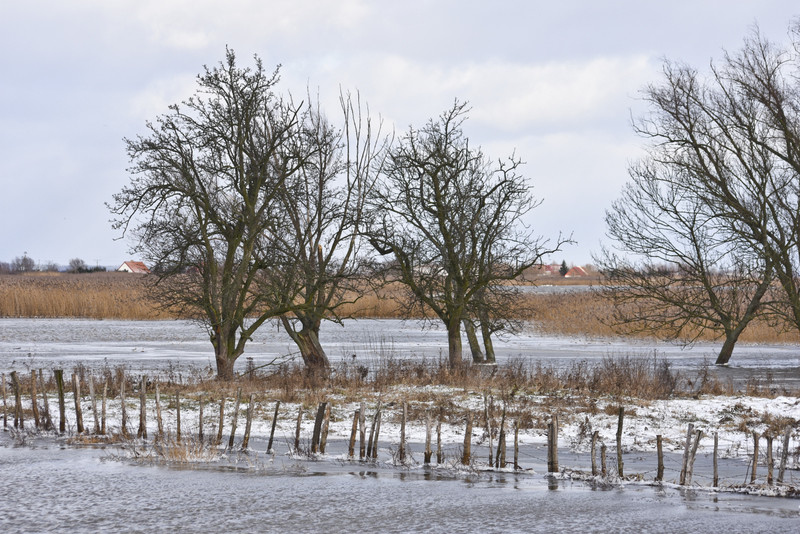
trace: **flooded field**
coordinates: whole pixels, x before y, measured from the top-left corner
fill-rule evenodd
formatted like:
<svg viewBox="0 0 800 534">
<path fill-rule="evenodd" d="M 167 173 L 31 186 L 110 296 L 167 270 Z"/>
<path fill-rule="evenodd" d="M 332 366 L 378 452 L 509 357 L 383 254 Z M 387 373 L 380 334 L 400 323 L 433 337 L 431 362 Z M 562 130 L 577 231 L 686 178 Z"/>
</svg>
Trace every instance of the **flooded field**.
<svg viewBox="0 0 800 534">
<path fill-rule="evenodd" d="M 135 372 L 211 373 L 214 365 L 212 348 L 203 327 L 189 321 L 134 321 L 55 319 L 0 319 L 0 371 L 62 368 L 69 368 L 79 363 L 92 368 L 123 365 Z M 708 371 L 725 383 L 729 380 L 738 385 L 755 380 L 778 384 L 792 390 L 800 389 L 800 346 L 787 344 L 759 345 L 739 343 L 729 366 L 719 367 L 713 365 L 719 344 L 701 343 L 689 348 L 663 342 L 620 339 L 585 339 L 539 334 L 532 326 L 519 335 L 498 339 L 495 343 L 498 363 L 516 359 L 558 368 L 566 368 L 584 360 L 589 365 L 606 357 L 665 358 L 674 370 L 690 375 Z M 437 361 L 447 357 L 446 332 L 436 325 L 425 326 L 418 322 L 387 319 L 346 321 L 344 326 L 328 323 L 322 324 L 321 341 L 333 365 L 342 361 L 371 365 L 385 358 Z M 281 327 L 265 325 L 248 344 L 245 355 L 236 362 L 236 371 L 243 371 L 250 357 L 256 367 L 284 357 L 297 357 L 295 348 Z"/>
</svg>

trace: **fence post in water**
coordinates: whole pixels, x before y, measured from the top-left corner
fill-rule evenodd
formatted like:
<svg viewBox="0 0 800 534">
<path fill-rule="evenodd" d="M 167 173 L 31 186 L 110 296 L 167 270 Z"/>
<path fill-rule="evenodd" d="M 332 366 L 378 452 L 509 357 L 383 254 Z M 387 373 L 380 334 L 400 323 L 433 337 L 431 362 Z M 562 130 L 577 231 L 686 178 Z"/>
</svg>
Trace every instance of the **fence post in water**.
<svg viewBox="0 0 800 534">
<path fill-rule="evenodd" d="M 311 453 L 316 454 L 319 449 L 319 444 L 321 437 L 322 422 L 324 417 L 325 410 L 327 403 L 323 402 L 318 405 L 318 409 L 315 418 L 312 436 L 311 445 Z"/>
<path fill-rule="evenodd" d="M 441 419 L 441 415 L 440 413 L 437 423 L 437 465 L 442 464 L 444 459 L 442 448 L 441 431 L 442 422 Z"/>
<path fill-rule="evenodd" d="M 76 417 L 76 426 L 78 434 L 82 434 L 84 430 L 81 405 L 80 400 L 80 389 L 79 378 L 74 372 L 72 375 L 73 393 Z"/>
<path fill-rule="evenodd" d="M 519 444 L 518 440 L 519 430 L 519 421 L 515 419 L 514 426 L 514 470 L 520 470 L 519 463 Z"/>
<path fill-rule="evenodd" d="M 679 485 L 685 485 L 686 479 L 686 473 L 687 469 L 691 443 L 691 439 L 694 429 L 693 423 L 689 423 L 687 434 L 686 436 L 684 452 L 682 460 L 682 467 L 679 479 Z"/>
<path fill-rule="evenodd" d="M 381 400 L 379 399 L 375 414 L 374 414 L 370 428 L 370 432 L 367 446 L 366 455 L 368 459 L 373 458 L 373 449 L 377 449 L 377 439 L 376 434 L 379 416 L 381 409 Z"/>
<path fill-rule="evenodd" d="M 592 434 L 590 451 L 591 457 L 591 471 L 593 477 L 597 475 L 596 450 L 596 445 L 599 435 L 599 431 L 595 430 Z"/>
<path fill-rule="evenodd" d="M 157 431 L 157 439 L 163 440 L 163 423 L 161 407 L 160 398 L 160 394 L 158 380 L 155 383 L 155 403 L 156 409 Z"/>
<path fill-rule="evenodd" d="M 767 468 L 767 485 L 773 485 L 773 437 L 770 435 L 765 435 L 765 437 L 767 444 L 766 458 Z"/>
<path fill-rule="evenodd" d="M 326 401 L 325 416 L 324 414 L 322 429 L 320 438 L 319 451 L 321 454 L 325 454 L 326 447 L 327 443 L 327 439 L 329 428 L 329 423 L 331 411 L 331 403 Z"/>
<path fill-rule="evenodd" d="M 503 452 L 503 448 L 505 447 L 505 428 L 506 406 L 504 402 L 499 432 L 498 435 L 498 440 L 497 449 L 495 457 L 496 461 L 496 468 L 505 467 L 505 460 Z M 501 455 L 503 457 L 501 460 Z"/>
<path fill-rule="evenodd" d="M 558 418 L 557 414 L 553 414 L 552 420 L 548 423 L 548 473 L 556 473 L 559 471 L 558 460 Z"/>
<path fill-rule="evenodd" d="M 125 391 L 125 383 L 126 381 L 123 369 L 120 373 L 120 389 L 121 411 L 121 433 L 124 438 L 128 439 L 127 420 L 127 413 Z"/>
<path fill-rule="evenodd" d="M 137 433 L 137 438 L 147 439 L 146 416 L 146 376 L 142 374 L 140 381 L 140 400 L 139 423 L 139 427 Z"/>
<path fill-rule="evenodd" d="M 467 411 L 466 420 L 466 427 L 465 431 L 463 453 L 461 463 L 464 465 L 470 465 L 471 459 L 471 448 L 472 426 L 472 415 L 470 411 Z"/>
<path fill-rule="evenodd" d="M 267 454 L 271 453 L 274 436 L 278 415 L 280 404 L 280 400 L 277 400 L 275 408 L 271 428 L 267 449 Z"/>
<path fill-rule="evenodd" d="M 358 426 L 359 424 L 359 446 L 360 444 L 359 453 L 359 459 L 364 461 L 366 452 L 366 433 L 365 422 L 366 412 L 365 403 L 360 403 Z"/>
<path fill-rule="evenodd" d="M 40 367 L 38 374 L 39 381 L 43 403 L 43 420 L 45 429 L 49 431 L 53 429 L 52 419 L 49 410 L 49 403 L 47 395 L 46 386 L 43 376 L 43 371 Z"/>
<path fill-rule="evenodd" d="M 101 435 L 105 435 L 106 431 L 106 411 L 107 403 L 106 405 L 108 382 L 104 381 L 102 397 L 101 425 L 101 429 L 100 431 Z"/>
<path fill-rule="evenodd" d="M 381 425 L 382 415 L 382 407 L 379 401 L 378 410 L 376 416 L 375 434 L 374 437 L 371 454 L 369 455 L 372 460 L 377 460 L 378 456 L 378 444 Z"/>
<path fill-rule="evenodd" d="M 180 392 L 178 391 L 175 396 L 176 406 L 176 439 L 179 444 L 182 438 L 181 419 L 181 405 Z"/>
<path fill-rule="evenodd" d="M 253 409 L 254 399 L 254 395 L 250 393 L 246 415 L 246 423 L 245 430 L 241 447 L 242 450 L 246 450 L 248 448 L 251 429 Z"/>
<path fill-rule="evenodd" d="M 6 431 L 8 427 L 7 404 L 7 400 L 6 383 L 5 375 L 3 372 L 2 377 L 2 386 L 3 408 L 3 427 Z"/>
<path fill-rule="evenodd" d="M 224 421 L 225 397 L 226 396 L 222 395 L 220 401 L 219 422 L 216 439 L 216 443 L 217 445 L 221 444 L 222 439 L 223 435 Z"/>
<path fill-rule="evenodd" d="M 600 452 L 601 456 L 601 475 L 606 478 L 607 473 L 606 458 L 607 448 L 605 444 L 606 443 L 601 443 L 601 448 Z"/>
<path fill-rule="evenodd" d="M 719 487 L 718 466 L 718 432 L 715 432 L 714 435 L 713 458 L 713 466 L 712 487 Z"/>
<path fill-rule="evenodd" d="M 686 484 L 691 485 L 692 478 L 693 474 L 693 465 L 696 457 L 696 453 L 703 433 L 701 430 L 697 430 L 695 434 L 695 438 L 692 447 L 689 459 L 687 466 L 686 477 Z"/>
<path fill-rule="evenodd" d="M 234 411 L 232 421 L 231 427 L 231 431 L 228 444 L 228 449 L 232 450 L 234 445 L 235 435 L 236 430 L 238 421 L 238 415 L 240 407 L 241 395 L 241 387 L 237 388 L 237 393 Z"/>
<path fill-rule="evenodd" d="M 663 482 L 664 468 L 663 446 L 662 439 L 662 435 L 656 435 L 657 447 L 657 473 L 654 481 L 659 482 Z"/>
<path fill-rule="evenodd" d="M 424 461 L 424 465 L 429 465 L 431 460 L 432 454 L 431 441 L 432 443 L 432 425 L 431 416 L 430 412 L 426 412 L 426 437 L 425 442 Z"/>
<path fill-rule="evenodd" d="M 99 434 L 100 429 L 99 418 L 97 408 L 96 395 L 95 395 L 93 375 L 90 374 L 88 380 L 90 399 L 92 409 L 94 426 L 93 428 L 93 432 L 95 435 Z"/>
<path fill-rule="evenodd" d="M 787 427 L 783 438 L 781 459 L 780 464 L 778 477 L 777 481 L 779 484 L 783 482 L 788 456 L 789 442 L 791 431 L 791 426 Z"/>
<path fill-rule="evenodd" d="M 294 444 L 294 453 L 297 454 L 299 453 L 300 443 L 300 438 L 301 426 L 303 415 L 303 409 L 301 404 L 298 409 L 298 414 L 296 424 L 296 428 Z"/>
<path fill-rule="evenodd" d="M 349 443 L 348 451 L 348 455 L 351 459 L 354 458 L 356 437 L 358 428 L 358 422 L 360 414 L 360 410 L 355 410 L 354 414 L 351 432 Z"/>
<path fill-rule="evenodd" d="M 622 447 L 622 436 L 624 416 L 624 407 L 619 405 L 618 414 L 618 423 L 616 437 L 617 470 L 619 478 L 624 478 L 623 468 Z"/>
<path fill-rule="evenodd" d="M 202 394 L 199 399 L 199 406 L 198 429 L 198 439 L 201 444 L 204 440 L 204 397 Z"/>
<path fill-rule="evenodd" d="M 59 432 L 63 434 L 66 430 L 65 409 L 63 375 L 63 370 L 59 369 L 54 370 L 54 375 L 56 382 L 58 394 L 59 410 Z"/>
<path fill-rule="evenodd" d="M 31 369 L 31 390 L 32 408 L 34 420 L 34 425 L 37 430 L 40 426 L 40 416 L 38 406 L 38 398 L 36 384 L 36 371 Z"/>
<path fill-rule="evenodd" d="M 16 371 L 12 371 L 10 374 L 15 398 L 14 421 L 14 428 L 24 428 L 24 417 L 22 409 L 21 401 L 19 380 L 18 380 Z"/>
<path fill-rule="evenodd" d="M 400 435 L 399 460 L 401 464 L 404 464 L 406 459 L 406 435 L 407 407 L 407 403 L 403 401 L 402 407 L 402 411 Z"/>
<path fill-rule="evenodd" d="M 494 462 L 493 452 L 494 452 L 491 420 L 493 404 L 493 400 L 485 392 L 483 397 L 484 401 L 484 415 L 486 426 L 486 434 L 488 438 L 489 460 L 489 467 L 493 466 Z"/>
<path fill-rule="evenodd" d="M 751 475 L 750 484 L 755 483 L 756 478 L 757 474 L 757 470 L 759 447 L 759 440 L 760 436 L 758 432 L 753 432 L 754 449 L 753 450 L 753 458 Z"/>
</svg>

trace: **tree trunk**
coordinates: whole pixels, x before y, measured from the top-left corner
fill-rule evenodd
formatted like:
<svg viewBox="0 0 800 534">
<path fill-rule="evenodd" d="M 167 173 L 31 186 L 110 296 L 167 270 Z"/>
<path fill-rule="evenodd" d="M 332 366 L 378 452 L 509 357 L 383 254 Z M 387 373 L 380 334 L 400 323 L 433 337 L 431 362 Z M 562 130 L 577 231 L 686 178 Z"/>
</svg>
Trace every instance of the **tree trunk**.
<svg viewBox="0 0 800 534">
<path fill-rule="evenodd" d="M 300 331 L 296 331 L 291 321 L 285 317 L 281 317 L 282 323 L 287 332 L 297 345 L 307 369 L 328 370 L 330 367 L 330 363 L 325 352 L 321 346 L 319 339 L 319 325 L 304 325 Z"/>
<path fill-rule="evenodd" d="M 233 366 L 234 367 L 235 358 L 228 358 L 227 351 L 223 350 L 221 354 L 218 350 L 215 355 L 217 368 L 217 378 L 220 380 L 234 380 Z"/>
<path fill-rule="evenodd" d="M 449 363 L 451 368 L 457 367 L 462 364 L 462 344 L 460 326 L 460 321 L 452 319 L 448 325 L 448 353 Z"/>
<path fill-rule="evenodd" d="M 496 362 L 492 339 L 491 338 L 491 331 L 486 321 L 482 321 L 481 325 L 481 329 L 485 352 L 485 361 L 488 363 L 494 363 Z"/>
<path fill-rule="evenodd" d="M 463 322 L 464 329 L 466 333 L 472 356 L 473 363 L 480 363 L 484 362 L 484 356 L 477 338 L 474 323 L 469 319 L 464 319 Z"/>
</svg>

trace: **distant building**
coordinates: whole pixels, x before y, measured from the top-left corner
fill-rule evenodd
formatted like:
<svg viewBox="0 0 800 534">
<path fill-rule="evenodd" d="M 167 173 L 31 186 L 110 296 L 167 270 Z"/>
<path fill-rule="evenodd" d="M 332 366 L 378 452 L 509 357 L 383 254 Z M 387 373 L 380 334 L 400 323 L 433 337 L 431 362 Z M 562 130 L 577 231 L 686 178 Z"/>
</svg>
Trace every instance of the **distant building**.
<svg viewBox="0 0 800 534">
<path fill-rule="evenodd" d="M 138 274 L 147 274 L 151 272 L 146 265 L 142 262 L 134 261 L 127 261 L 122 264 L 116 271 L 122 272 L 126 272 Z"/>
<path fill-rule="evenodd" d="M 568 271 L 564 276 L 565 278 L 578 277 L 585 277 L 589 275 L 583 268 L 579 266 L 575 266 Z"/>
</svg>

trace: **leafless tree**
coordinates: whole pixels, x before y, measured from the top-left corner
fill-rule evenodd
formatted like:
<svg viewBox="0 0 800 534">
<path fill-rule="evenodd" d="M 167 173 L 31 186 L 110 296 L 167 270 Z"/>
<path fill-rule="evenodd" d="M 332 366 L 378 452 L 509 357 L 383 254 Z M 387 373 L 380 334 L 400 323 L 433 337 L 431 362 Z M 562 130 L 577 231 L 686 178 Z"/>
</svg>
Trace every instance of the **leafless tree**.
<svg viewBox="0 0 800 534">
<path fill-rule="evenodd" d="M 75 273 L 83 272 L 88 270 L 88 267 L 84 260 L 78 258 L 74 258 L 69 261 L 68 268 L 69 271 Z"/>
<path fill-rule="evenodd" d="M 462 129 L 468 113 L 467 104 L 456 102 L 450 109 L 418 130 L 412 128 L 391 150 L 374 196 L 374 205 L 381 210 L 373 221 L 369 233 L 372 244 L 381 254 L 392 254 L 393 261 L 387 273 L 407 288 L 406 313 L 430 311 L 444 323 L 448 334 L 448 356 L 451 367 L 462 364 L 461 325 L 466 320 L 481 317 L 474 311 L 481 300 L 488 303 L 490 294 L 500 281 L 513 280 L 529 267 L 540 262 L 543 256 L 559 250 L 566 240 L 560 237 L 553 244 L 532 234 L 522 223 L 522 217 L 539 204 L 530 194 L 530 186 L 518 172 L 522 162 L 514 156 L 494 163 L 478 149 L 472 148 Z"/>
<path fill-rule="evenodd" d="M 727 338 L 717 362 L 727 362 L 738 331 L 757 313 L 769 313 L 800 329 L 800 295 L 798 291 L 800 252 L 800 64 L 798 30 L 794 26 L 791 48 L 780 48 L 753 30 L 738 53 L 728 53 L 705 77 L 689 66 L 665 63 L 663 83 L 646 88 L 645 97 L 653 111 L 635 124 L 637 131 L 652 141 L 647 159 L 632 170 L 633 184 L 608 216 L 610 235 L 627 251 L 672 264 L 679 276 L 653 278 L 671 286 L 668 291 L 661 283 L 644 283 L 645 277 L 622 276 L 619 283 L 633 283 L 646 299 L 655 299 L 671 309 L 673 319 L 705 328 L 721 328 Z M 612 257 L 605 270 L 621 273 Z M 780 291 L 770 283 L 774 278 Z M 655 210 L 651 217 L 644 210 Z"/>
<path fill-rule="evenodd" d="M 162 304 L 199 319 L 206 327 L 214 349 L 218 378 L 233 378 L 233 365 L 256 330 L 267 320 L 290 311 L 279 304 L 293 301 L 292 295 L 277 300 L 267 291 L 275 287 L 275 280 L 265 280 L 265 273 L 280 271 L 274 267 L 290 263 L 288 257 L 273 244 L 273 223 L 280 209 L 277 197 L 285 183 L 303 170 L 317 149 L 304 132 L 307 115 L 304 106 L 275 94 L 279 70 L 268 74 L 257 56 L 254 68 L 237 67 L 234 51 L 228 50 L 224 61 L 203 71 L 197 78 L 198 92 L 181 105 L 171 105 L 169 112 L 148 125 L 148 134 L 125 141 L 132 164 L 130 184 L 124 187 L 109 206 L 115 218 L 114 227 L 124 232 L 130 228 L 136 239 L 135 251 L 155 267 L 157 287 Z"/>
</svg>

